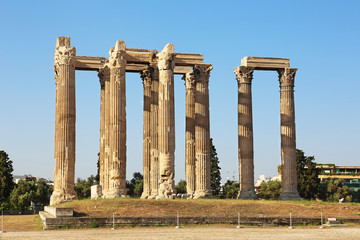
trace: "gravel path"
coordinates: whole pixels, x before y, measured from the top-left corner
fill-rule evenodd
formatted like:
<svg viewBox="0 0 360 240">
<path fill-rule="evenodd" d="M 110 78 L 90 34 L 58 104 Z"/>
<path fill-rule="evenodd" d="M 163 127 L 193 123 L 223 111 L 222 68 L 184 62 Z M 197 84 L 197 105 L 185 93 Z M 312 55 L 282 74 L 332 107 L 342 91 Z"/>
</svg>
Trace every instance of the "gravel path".
<svg viewBox="0 0 360 240">
<path fill-rule="evenodd" d="M 178 229 L 167 227 L 150 227 L 122 228 L 114 230 L 108 229 L 86 229 L 64 230 L 49 231 L 23 232 L 7 232 L 0 234 L 0 239 L 64 239 L 68 240 L 73 239 L 84 239 L 88 240 L 99 239 L 327 239 L 345 239 L 347 240 L 360 238 L 360 227 L 324 228 L 326 229 L 312 228 L 299 228 L 291 229 L 283 227 L 259 228 L 252 228 L 248 227 L 237 229 L 233 227 L 223 226 L 205 226 L 201 227 L 186 227 Z"/>
</svg>

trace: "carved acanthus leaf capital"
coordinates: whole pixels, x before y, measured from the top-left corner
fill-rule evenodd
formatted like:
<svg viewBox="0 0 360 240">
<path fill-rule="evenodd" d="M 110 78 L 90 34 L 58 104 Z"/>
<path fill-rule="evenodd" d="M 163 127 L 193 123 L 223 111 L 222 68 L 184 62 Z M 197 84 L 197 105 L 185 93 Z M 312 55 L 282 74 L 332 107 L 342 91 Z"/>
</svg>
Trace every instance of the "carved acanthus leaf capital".
<svg viewBox="0 0 360 240">
<path fill-rule="evenodd" d="M 208 82 L 209 81 L 210 73 L 210 71 L 214 68 L 210 65 L 195 65 L 194 68 L 194 72 L 195 80 L 198 81 L 204 81 Z"/>
<path fill-rule="evenodd" d="M 71 46 L 57 46 L 55 50 L 54 59 L 55 64 L 56 66 L 63 65 L 73 65 L 74 67 L 76 56 L 76 48 Z"/>
<path fill-rule="evenodd" d="M 144 87 L 146 87 L 151 86 L 152 80 L 151 76 L 151 72 L 150 68 L 147 69 L 142 71 L 141 76 L 141 77 L 143 81 Z"/>
<path fill-rule="evenodd" d="M 109 52 L 109 62 L 111 67 L 125 67 L 126 63 L 126 51 L 117 46 L 118 44 L 116 46 L 111 48 Z"/>
<path fill-rule="evenodd" d="M 251 68 L 243 66 L 239 66 L 239 67 L 234 68 L 234 72 L 236 76 L 236 78 L 239 84 L 244 83 L 251 83 L 253 76 L 254 68 Z"/>
<path fill-rule="evenodd" d="M 195 89 L 195 80 L 194 73 L 191 72 L 189 73 L 184 74 L 183 78 L 182 78 L 185 82 L 186 91 L 187 90 L 191 90 Z"/>
<path fill-rule="evenodd" d="M 295 74 L 296 74 L 297 68 L 283 68 L 285 69 L 278 70 L 279 78 L 280 87 L 283 86 L 292 86 L 293 88 L 294 84 Z"/>
<path fill-rule="evenodd" d="M 98 76 L 100 81 L 100 84 L 103 85 L 105 84 L 105 81 L 109 81 L 110 73 L 109 64 L 108 62 L 103 66 L 105 67 L 100 68 L 98 72 Z"/>
</svg>

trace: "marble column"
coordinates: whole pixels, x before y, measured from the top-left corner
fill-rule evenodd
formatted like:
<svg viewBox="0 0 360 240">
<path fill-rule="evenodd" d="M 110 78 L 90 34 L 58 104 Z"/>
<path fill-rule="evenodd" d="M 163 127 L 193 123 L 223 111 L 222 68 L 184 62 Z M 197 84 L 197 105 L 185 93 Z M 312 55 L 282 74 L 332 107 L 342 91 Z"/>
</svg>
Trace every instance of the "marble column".
<svg viewBox="0 0 360 240">
<path fill-rule="evenodd" d="M 295 74 L 297 70 L 296 68 L 286 68 L 278 71 L 279 75 L 280 89 L 280 100 L 281 122 L 281 147 L 282 169 L 282 192 L 278 200 L 297 200 L 301 199 L 297 190 L 297 182 L 296 159 L 296 146 L 295 123 L 294 89 L 294 84 Z"/>
<path fill-rule="evenodd" d="M 100 184 L 102 188 L 102 192 L 106 192 L 109 188 L 109 149 L 108 136 L 109 130 L 108 132 L 109 124 L 109 97 L 110 69 L 107 63 L 104 67 L 99 69 L 99 73 L 98 75 L 100 80 L 101 90 L 100 118 L 100 143 L 99 166 L 99 178 Z"/>
<path fill-rule="evenodd" d="M 150 120 L 151 114 L 151 75 L 150 68 L 142 72 L 141 76 L 143 80 L 144 92 L 143 115 L 143 192 L 141 198 L 145 199 L 149 197 L 151 192 L 150 180 L 151 148 L 151 135 L 150 130 L 151 124 Z"/>
<path fill-rule="evenodd" d="M 194 65 L 194 74 L 196 87 L 195 98 L 195 138 L 196 174 L 195 191 L 194 198 L 212 197 L 211 184 L 211 176 L 210 153 L 210 133 L 209 110 L 209 91 L 208 86 L 209 82 L 210 72 L 212 69 L 211 65 Z"/>
<path fill-rule="evenodd" d="M 117 41 L 115 47 L 111 48 L 109 55 L 110 71 L 110 116 L 109 123 L 110 127 L 109 132 L 110 159 L 111 167 L 109 190 L 105 197 L 107 198 L 111 198 L 119 196 L 124 196 L 127 194 L 126 183 L 126 96 L 125 81 L 126 61 L 125 57 L 126 51 L 125 52 L 126 47 L 124 41 Z"/>
<path fill-rule="evenodd" d="M 195 192 L 195 133 L 195 79 L 193 73 L 186 73 L 183 78 L 185 80 L 186 94 L 186 121 L 185 148 L 186 146 L 185 155 L 185 160 L 186 182 L 187 194 L 193 195 Z"/>
<path fill-rule="evenodd" d="M 234 69 L 238 83 L 238 148 L 239 170 L 239 177 L 240 189 L 239 193 L 238 198 L 245 199 L 256 199 L 258 198 L 255 192 L 254 187 L 254 173 L 253 150 L 253 132 L 252 109 L 252 100 L 251 85 L 253 74 L 254 69 L 242 66 L 241 66 Z"/>
<path fill-rule="evenodd" d="M 150 66 L 152 83 L 151 86 L 151 100 L 150 111 L 151 109 L 150 116 L 150 130 L 151 152 L 150 175 L 151 194 L 148 198 L 152 199 L 156 198 L 158 194 L 159 184 L 159 160 L 158 137 L 158 106 L 159 84 L 159 74 L 158 67 L 157 63 Z"/>
<path fill-rule="evenodd" d="M 55 63 L 54 68 L 55 73 L 56 93 L 55 126 L 55 145 L 54 156 L 55 160 L 54 179 L 54 190 L 50 199 L 50 205 L 52 205 L 66 201 L 78 199 L 74 190 L 75 160 L 75 128 L 76 116 L 75 93 L 75 65 L 76 49 L 70 45 L 70 37 L 59 37 L 57 40 L 54 58 Z"/>
<path fill-rule="evenodd" d="M 169 198 L 171 194 L 176 193 L 174 182 L 175 168 L 174 163 L 175 141 L 174 93 L 174 78 L 173 73 L 174 63 L 173 58 L 174 48 L 173 44 L 167 44 L 159 54 L 159 60 L 158 64 L 159 72 L 159 110 L 158 125 L 159 163 L 160 176 L 159 185 L 159 190 L 157 198 Z"/>
</svg>

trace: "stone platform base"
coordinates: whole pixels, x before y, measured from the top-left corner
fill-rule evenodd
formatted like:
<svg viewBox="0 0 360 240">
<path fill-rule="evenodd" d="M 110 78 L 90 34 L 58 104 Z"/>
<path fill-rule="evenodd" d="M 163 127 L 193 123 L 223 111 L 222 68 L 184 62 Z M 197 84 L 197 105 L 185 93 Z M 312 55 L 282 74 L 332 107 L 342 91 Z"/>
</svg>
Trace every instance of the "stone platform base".
<svg viewBox="0 0 360 240">
<path fill-rule="evenodd" d="M 253 200 L 257 200 L 259 199 L 254 190 L 251 191 L 247 190 L 242 190 L 241 192 L 240 190 L 238 197 L 236 198 L 241 199 L 247 200 L 251 199 Z"/>
<path fill-rule="evenodd" d="M 302 199 L 299 194 L 298 192 L 282 192 L 278 200 L 284 200 L 282 201 L 293 200 L 302 200 Z"/>
</svg>

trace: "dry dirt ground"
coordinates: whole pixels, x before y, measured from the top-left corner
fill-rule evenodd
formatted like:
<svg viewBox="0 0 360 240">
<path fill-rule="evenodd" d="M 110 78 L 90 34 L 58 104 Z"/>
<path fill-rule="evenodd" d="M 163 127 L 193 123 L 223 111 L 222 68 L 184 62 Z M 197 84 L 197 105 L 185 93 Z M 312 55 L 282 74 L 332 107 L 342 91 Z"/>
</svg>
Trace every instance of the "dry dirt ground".
<svg viewBox="0 0 360 240">
<path fill-rule="evenodd" d="M 159 200 L 116 198 L 114 199 L 82 200 L 67 202 L 59 206 L 72 207 L 78 213 L 93 217 L 112 217 L 114 212 L 116 216 L 127 217 L 173 217 L 179 212 L 181 217 L 226 217 L 231 216 L 236 217 L 239 211 L 242 216 L 251 217 L 257 217 L 261 213 L 265 217 L 288 217 L 291 211 L 294 218 L 320 218 L 320 213 L 323 212 L 323 217 L 346 218 L 360 219 L 360 204 L 356 203 L 334 203 L 310 201 L 279 201 L 251 200 L 217 199 L 205 199 L 187 200 L 183 199 L 167 200 Z"/>
<path fill-rule="evenodd" d="M 327 239 L 360 239 L 360 227 L 339 227 L 320 229 L 316 227 L 299 228 L 291 229 L 283 227 L 262 228 L 256 227 L 245 227 L 237 230 L 234 226 L 205 226 L 187 227 L 176 229 L 173 227 L 148 227 L 122 228 L 113 230 L 109 229 L 84 229 L 66 230 L 44 231 L 18 232 L 5 232 L 0 235 L 0 239 L 64 239 L 68 240 L 73 239 L 84 239 L 88 240 L 97 239 L 185 239 Z"/>
</svg>

